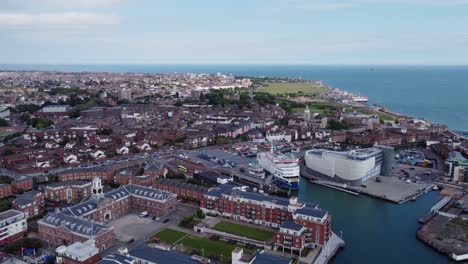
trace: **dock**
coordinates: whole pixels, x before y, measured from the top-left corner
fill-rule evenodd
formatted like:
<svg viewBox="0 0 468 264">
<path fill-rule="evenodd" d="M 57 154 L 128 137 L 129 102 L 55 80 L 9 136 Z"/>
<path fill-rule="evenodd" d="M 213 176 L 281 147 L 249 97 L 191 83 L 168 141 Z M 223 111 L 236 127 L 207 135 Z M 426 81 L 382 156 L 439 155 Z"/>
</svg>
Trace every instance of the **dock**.
<svg viewBox="0 0 468 264">
<path fill-rule="evenodd" d="M 303 166 L 301 166 L 301 176 L 309 180 L 313 183 L 344 192 L 355 195 L 363 194 L 371 197 L 398 204 L 401 204 L 413 200 L 422 195 L 430 191 L 434 185 L 429 183 L 416 184 L 412 182 L 408 183 L 395 177 L 386 177 L 382 176 L 380 177 L 381 181 L 369 180 L 362 185 L 358 186 L 347 186 L 342 183 L 334 182 L 312 174 Z"/>
</svg>

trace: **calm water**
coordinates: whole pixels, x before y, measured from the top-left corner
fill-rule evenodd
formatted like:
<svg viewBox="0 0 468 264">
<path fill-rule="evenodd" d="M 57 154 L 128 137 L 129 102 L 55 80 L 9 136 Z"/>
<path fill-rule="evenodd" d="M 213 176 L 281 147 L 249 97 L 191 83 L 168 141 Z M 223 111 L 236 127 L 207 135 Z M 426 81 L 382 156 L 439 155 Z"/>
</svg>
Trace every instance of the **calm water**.
<svg viewBox="0 0 468 264">
<path fill-rule="evenodd" d="M 418 225 L 417 220 L 426 214 L 433 205 L 441 199 L 437 192 L 431 192 L 421 197 L 415 202 L 410 202 L 400 205 L 390 203 L 364 196 L 356 196 L 310 183 L 301 178 L 301 187 L 299 193 L 300 200 L 319 203 L 321 208 L 328 210 L 332 215 L 332 226 L 335 233 L 339 235 L 342 230 L 346 246 L 333 258 L 333 263 L 359 263 L 363 264 L 372 263 L 388 264 L 401 263 L 449 263 L 448 257 L 440 254 L 416 239 L 416 232 Z"/>
<path fill-rule="evenodd" d="M 412 116 L 424 118 L 449 125 L 451 129 L 468 131 L 468 106 L 465 101 L 468 96 L 468 66 L 320 66 L 228 65 L 0 65 L 0 70 L 47 70 L 80 71 L 138 72 L 153 73 L 185 72 L 232 73 L 236 75 L 257 76 L 300 77 L 307 79 L 322 80 L 330 85 L 344 90 L 369 96 L 371 104 L 377 104 L 386 106 L 395 111 Z"/>
</svg>

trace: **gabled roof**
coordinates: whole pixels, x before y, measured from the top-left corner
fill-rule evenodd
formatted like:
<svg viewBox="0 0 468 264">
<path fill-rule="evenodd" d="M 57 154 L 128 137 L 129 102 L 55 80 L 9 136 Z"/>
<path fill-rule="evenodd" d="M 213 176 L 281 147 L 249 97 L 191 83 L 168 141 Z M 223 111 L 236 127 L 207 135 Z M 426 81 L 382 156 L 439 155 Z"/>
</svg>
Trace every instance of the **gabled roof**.
<svg viewBox="0 0 468 264">
<path fill-rule="evenodd" d="M 43 223 L 57 227 L 62 226 L 68 230 L 72 232 L 80 234 L 85 236 L 90 237 L 94 236 L 98 234 L 102 231 L 112 229 L 112 227 L 105 224 L 86 219 L 76 217 L 62 213 L 50 213 L 40 220 L 39 219 L 39 223 Z"/>
</svg>

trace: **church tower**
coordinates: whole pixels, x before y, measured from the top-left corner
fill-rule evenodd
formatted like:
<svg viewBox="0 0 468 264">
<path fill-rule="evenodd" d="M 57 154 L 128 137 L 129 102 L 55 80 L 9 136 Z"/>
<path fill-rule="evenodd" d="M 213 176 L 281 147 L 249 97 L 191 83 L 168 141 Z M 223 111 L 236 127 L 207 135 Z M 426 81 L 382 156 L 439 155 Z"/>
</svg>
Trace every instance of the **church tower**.
<svg viewBox="0 0 468 264">
<path fill-rule="evenodd" d="M 96 200 L 101 200 L 104 196 L 102 183 L 100 178 L 98 177 L 94 177 L 92 181 L 92 186 L 91 190 L 92 194 L 92 197 L 98 199 Z"/>
<path fill-rule="evenodd" d="M 310 110 L 307 104 L 305 110 L 304 108 L 304 112 L 303 116 L 304 122 L 308 122 L 312 119 L 311 118 Z"/>
</svg>

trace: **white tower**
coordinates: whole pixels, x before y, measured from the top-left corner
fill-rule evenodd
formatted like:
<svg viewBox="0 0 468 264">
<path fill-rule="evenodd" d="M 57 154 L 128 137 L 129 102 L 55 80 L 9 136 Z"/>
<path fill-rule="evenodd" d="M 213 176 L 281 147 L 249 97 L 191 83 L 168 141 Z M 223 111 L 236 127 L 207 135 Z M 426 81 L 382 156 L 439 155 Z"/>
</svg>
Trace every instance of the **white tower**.
<svg viewBox="0 0 468 264">
<path fill-rule="evenodd" d="M 310 110 L 307 104 L 306 107 L 304 110 L 304 112 L 303 117 L 305 122 L 309 122 L 311 118 Z"/>
<path fill-rule="evenodd" d="M 92 181 L 92 188 L 91 190 L 93 198 L 95 198 L 99 200 L 103 198 L 104 193 L 103 192 L 103 188 L 101 180 L 99 177 L 94 177 Z"/>
</svg>

